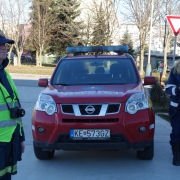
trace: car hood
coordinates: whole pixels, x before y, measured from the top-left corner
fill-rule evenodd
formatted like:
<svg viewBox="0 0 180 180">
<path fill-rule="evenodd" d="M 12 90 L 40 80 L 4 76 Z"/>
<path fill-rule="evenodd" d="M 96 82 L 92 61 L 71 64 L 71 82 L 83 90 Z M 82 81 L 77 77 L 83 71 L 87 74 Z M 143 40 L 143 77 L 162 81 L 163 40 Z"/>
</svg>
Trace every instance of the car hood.
<svg viewBox="0 0 180 180">
<path fill-rule="evenodd" d="M 141 82 L 140 84 L 135 84 L 115 85 L 83 85 L 69 86 L 55 85 L 46 87 L 42 92 L 42 93 L 51 95 L 52 96 L 56 103 L 87 103 L 94 102 L 92 103 L 105 102 L 126 102 L 127 100 L 130 96 L 131 95 L 135 93 L 144 92 L 144 88 Z"/>
</svg>

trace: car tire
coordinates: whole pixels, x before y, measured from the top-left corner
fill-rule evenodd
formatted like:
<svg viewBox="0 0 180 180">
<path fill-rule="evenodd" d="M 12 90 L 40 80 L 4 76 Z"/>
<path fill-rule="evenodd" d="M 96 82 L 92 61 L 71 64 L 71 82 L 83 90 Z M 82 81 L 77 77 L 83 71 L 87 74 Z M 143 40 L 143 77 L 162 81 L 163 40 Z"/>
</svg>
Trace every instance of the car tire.
<svg viewBox="0 0 180 180">
<path fill-rule="evenodd" d="M 145 147 L 143 151 L 137 151 L 137 158 L 141 160 L 149 160 L 153 159 L 154 153 L 154 140 L 150 146 Z"/>
<path fill-rule="evenodd" d="M 34 146 L 34 152 L 37 159 L 44 160 L 52 159 L 54 156 L 55 150 L 51 151 L 42 151 L 44 150 L 40 147 Z"/>
</svg>

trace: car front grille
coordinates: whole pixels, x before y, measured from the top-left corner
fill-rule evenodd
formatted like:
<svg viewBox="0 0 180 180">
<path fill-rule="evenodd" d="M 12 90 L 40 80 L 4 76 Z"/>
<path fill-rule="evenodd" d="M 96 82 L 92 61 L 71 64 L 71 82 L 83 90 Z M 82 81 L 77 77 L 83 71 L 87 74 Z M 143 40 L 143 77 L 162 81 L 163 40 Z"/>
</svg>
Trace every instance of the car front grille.
<svg viewBox="0 0 180 180">
<path fill-rule="evenodd" d="M 110 104 L 108 107 L 107 112 L 108 114 L 118 112 L 120 107 L 120 104 Z"/>
<path fill-rule="evenodd" d="M 109 104 L 61 104 L 61 110 L 63 114 L 66 114 L 78 116 L 104 116 L 108 114 L 117 114 L 120 110 L 121 103 L 111 103 Z M 102 120 L 105 121 L 107 120 Z"/>
<path fill-rule="evenodd" d="M 62 121 L 62 122 L 67 123 L 107 123 L 118 122 L 118 118 L 113 118 L 105 119 L 101 118 L 97 119 L 89 119 L 91 118 L 85 119 L 80 119 L 76 118 L 78 119 L 72 119 L 74 118 L 70 119 L 72 118 L 67 119 L 63 118 Z"/>
<path fill-rule="evenodd" d="M 79 108 L 81 115 L 88 115 L 88 112 L 87 114 L 86 109 L 87 105 L 79 105 Z M 92 114 L 93 115 L 99 115 L 100 111 L 102 106 L 100 105 L 93 105 L 93 106 L 95 110 Z"/>
<path fill-rule="evenodd" d="M 71 105 L 61 105 L 62 112 L 66 114 L 74 114 L 73 106 Z"/>
<path fill-rule="evenodd" d="M 69 134 L 62 134 L 58 136 L 57 142 L 67 142 L 71 143 L 69 142 L 76 143 L 76 142 L 81 143 L 89 142 L 91 143 L 95 142 L 99 143 L 100 142 L 126 142 L 126 141 L 125 137 L 121 134 L 111 134 L 111 138 L 108 140 L 71 140 Z"/>
</svg>

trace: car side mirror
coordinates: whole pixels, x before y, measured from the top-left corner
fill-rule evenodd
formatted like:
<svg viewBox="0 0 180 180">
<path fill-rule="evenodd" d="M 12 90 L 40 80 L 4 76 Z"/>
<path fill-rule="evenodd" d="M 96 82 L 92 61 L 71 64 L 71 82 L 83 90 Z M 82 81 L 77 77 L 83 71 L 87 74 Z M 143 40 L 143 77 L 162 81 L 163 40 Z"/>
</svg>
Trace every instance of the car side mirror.
<svg viewBox="0 0 180 180">
<path fill-rule="evenodd" d="M 40 78 L 38 81 L 38 86 L 45 87 L 48 85 L 48 79 L 46 78 Z"/>
</svg>

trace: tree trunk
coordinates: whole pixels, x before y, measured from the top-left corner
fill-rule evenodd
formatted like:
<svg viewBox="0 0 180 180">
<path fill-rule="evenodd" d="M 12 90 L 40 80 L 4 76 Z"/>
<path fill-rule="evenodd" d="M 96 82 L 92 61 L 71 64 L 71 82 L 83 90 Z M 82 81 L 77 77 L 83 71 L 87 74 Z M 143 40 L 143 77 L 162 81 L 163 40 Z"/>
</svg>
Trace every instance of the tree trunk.
<svg viewBox="0 0 180 180">
<path fill-rule="evenodd" d="M 164 53 L 163 51 L 164 55 L 164 68 L 162 77 L 165 78 L 166 77 L 167 65 L 167 51 L 168 45 L 170 41 L 170 35 L 169 30 L 166 37 L 166 44 L 165 42 Z"/>
<path fill-rule="evenodd" d="M 163 71 L 162 78 L 165 78 L 166 77 L 167 65 L 167 45 L 165 45 L 163 54 L 164 56 L 164 67 Z"/>
<path fill-rule="evenodd" d="M 40 60 L 39 58 L 40 62 L 40 64 L 39 62 L 41 68 L 42 66 L 42 56 L 43 52 L 42 54 L 43 50 L 43 44 L 40 48 L 40 53 L 39 54 Z"/>
<path fill-rule="evenodd" d="M 13 47 L 13 46 L 12 44 L 9 50 L 8 57 L 9 60 L 11 59 L 11 55 Z M 11 61 L 9 61 L 9 62 L 10 65 Z"/>
<path fill-rule="evenodd" d="M 139 70 L 140 76 L 144 76 L 145 72 L 144 74 L 144 42 L 143 38 L 144 40 L 143 32 L 144 34 L 143 29 L 139 29 L 140 33 L 139 35 L 140 43 L 140 69 Z"/>
<path fill-rule="evenodd" d="M 21 66 L 21 57 L 23 50 L 17 50 L 17 66 Z"/>
<path fill-rule="evenodd" d="M 144 76 L 145 72 L 144 71 L 144 47 L 143 46 L 139 47 L 141 48 L 140 51 L 140 72 L 139 72 L 141 76 Z"/>
<path fill-rule="evenodd" d="M 38 50 L 36 50 L 36 66 L 39 66 L 39 57 Z"/>
</svg>

